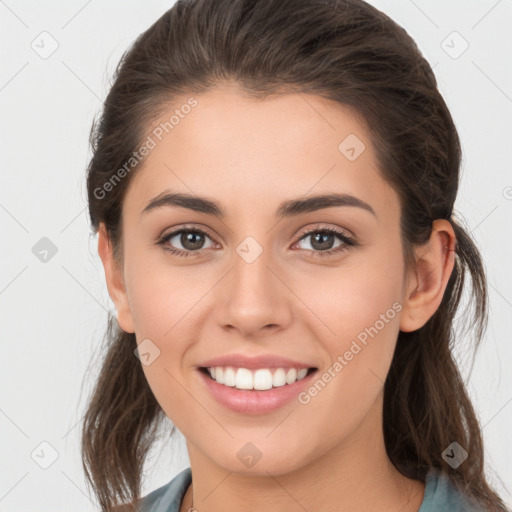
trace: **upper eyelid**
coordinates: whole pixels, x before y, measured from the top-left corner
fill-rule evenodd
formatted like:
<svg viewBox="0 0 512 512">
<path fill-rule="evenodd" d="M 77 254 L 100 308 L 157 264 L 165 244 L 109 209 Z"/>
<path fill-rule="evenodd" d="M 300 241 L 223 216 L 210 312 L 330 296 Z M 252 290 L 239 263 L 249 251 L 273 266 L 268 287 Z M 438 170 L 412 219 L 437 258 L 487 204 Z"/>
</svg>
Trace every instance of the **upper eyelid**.
<svg viewBox="0 0 512 512">
<path fill-rule="evenodd" d="M 300 237 L 299 240 L 303 237 L 309 235 L 313 232 L 326 231 L 331 231 L 338 235 L 343 235 L 349 238 L 356 238 L 353 234 L 345 228 L 329 226 L 317 225 L 312 225 L 314 226 L 307 227 L 300 230 L 297 236 Z"/>
</svg>

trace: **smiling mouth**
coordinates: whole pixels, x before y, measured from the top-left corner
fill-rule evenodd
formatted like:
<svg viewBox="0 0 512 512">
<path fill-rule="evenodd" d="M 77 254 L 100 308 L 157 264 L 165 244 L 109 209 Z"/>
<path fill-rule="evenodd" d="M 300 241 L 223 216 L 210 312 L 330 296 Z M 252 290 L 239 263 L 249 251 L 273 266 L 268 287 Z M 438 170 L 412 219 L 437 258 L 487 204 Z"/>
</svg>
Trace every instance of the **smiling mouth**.
<svg viewBox="0 0 512 512">
<path fill-rule="evenodd" d="M 318 370 L 316 367 L 299 369 L 293 368 L 263 368 L 256 370 L 250 370 L 242 367 L 236 368 L 231 366 L 210 368 L 200 366 L 199 371 L 206 375 L 209 379 L 227 387 L 235 388 L 240 390 L 253 391 L 264 391 L 290 385 L 295 383 L 305 378 Z"/>
</svg>

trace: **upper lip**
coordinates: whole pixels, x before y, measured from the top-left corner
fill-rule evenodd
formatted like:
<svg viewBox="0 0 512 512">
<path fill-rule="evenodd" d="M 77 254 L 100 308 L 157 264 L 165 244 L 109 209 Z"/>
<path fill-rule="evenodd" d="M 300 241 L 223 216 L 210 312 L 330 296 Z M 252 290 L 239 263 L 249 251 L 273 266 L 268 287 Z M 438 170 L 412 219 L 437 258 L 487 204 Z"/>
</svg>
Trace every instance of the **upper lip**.
<svg viewBox="0 0 512 512">
<path fill-rule="evenodd" d="M 238 368 L 256 369 L 261 368 L 295 368 L 300 369 L 305 368 L 307 369 L 314 368 L 314 365 L 297 361 L 289 358 L 271 354 L 264 354 L 256 356 L 250 356 L 234 353 L 236 354 L 228 354 L 207 360 L 202 363 L 198 366 L 207 368 L 212 367 L 223 367 L 230 366 Z"/>
</svg>

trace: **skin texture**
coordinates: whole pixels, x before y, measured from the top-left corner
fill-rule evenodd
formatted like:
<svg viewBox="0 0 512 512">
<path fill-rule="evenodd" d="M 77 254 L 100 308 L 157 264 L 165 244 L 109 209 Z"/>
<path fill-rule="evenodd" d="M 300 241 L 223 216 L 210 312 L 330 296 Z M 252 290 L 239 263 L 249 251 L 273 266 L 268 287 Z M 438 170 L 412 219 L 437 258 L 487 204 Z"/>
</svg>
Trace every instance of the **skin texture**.
<svg viewBox="0 0 512 512">
<path fill-rule="evenodd" d="M 255 100 L 244 96 L 235 84 L 227 83 L 195 97 L 199 104 L 148 154 L 130 184 L 123 206 L 123 262 L 113 260 L 112 247 L 102 224 L 98 236 L 98 250 L 104 266 L 107 285 L 122 329 L 136 334 L 137 344 L 148 338 L 160 349 L 160 356 L 142 369 L 161 407 L 187 440 L 193 479 L 181 506 L 182 512 L 192 505 L 200 512 L 252 510 L 281 511 L 417 511 L 423 499 L 424 484 L 400 476 L 386 456 L 382 430 L 383 388 L 399 330 L 413 331 L 425 324 L 438 308 L 454 264 L 454 232 L 448 221 L 436 220 L 429 244 L 416 248 L 417 269 L 405 272 L 400 235 L 400 202 L 395 190 L 382 179 L 365 127 L 352 112 L 318 96 L 292 93 Z M 196 368 L 204 360 L 227 353 L 272 353 L 300 360 L 325 371 L 348 350 L 358 334 L 374 324 L 396 302 L 402 308 L 307 405 L 294 401 L 272 413 L 254 416 L 232 412 L 216 402 L 200 381 Z M 377 216 L 355 206 L 337 206 L 278 220 L 274 212 L 283 200 L 331 192 L 350 193 L 371 205 Z M 228 212 L 224 219 L 178 207 L 163 207 L 141 215 L 149 200 L 167 190 L 189 193 L 215 200 Z M 184 226 L 208 232 L 197 256 L 177 257 L 156 243 L 161 236 Z M 302 231 L 335 228 L 356 239 L 359 245 L 322 258 L 313 233 L 301 238 Z M 337 147 L 350 134 L 355 134 L 367 148 L 352 162 Z M 235 250 L 247 236 L 252 236 L 264 252 L 249 264 Z M 248 469 L 236 455 L 248 441 L 255 445 L 263 456 Z M 186 251 L 179 234 L 165 243 Z M 328 249 L 344 245 L 334 234 Z M 170 105 L 162 119 L 169 118 L 177 104 Z"/>
</svg>

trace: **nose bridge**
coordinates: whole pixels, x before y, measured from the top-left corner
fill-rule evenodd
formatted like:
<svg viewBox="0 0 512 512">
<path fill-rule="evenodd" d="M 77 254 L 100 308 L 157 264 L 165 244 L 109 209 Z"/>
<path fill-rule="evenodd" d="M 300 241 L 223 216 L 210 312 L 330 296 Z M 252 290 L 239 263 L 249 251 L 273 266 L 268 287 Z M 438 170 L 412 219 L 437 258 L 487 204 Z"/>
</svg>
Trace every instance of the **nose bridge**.
<svg viewBox="0 0 512 512">
<path fill-rule="evenodd" d="M 269 291 L 270 284 L 268 281 L 271 273 L 268 267 L 271 265 L 272 256 L 269 246 L 264 246 L 257 241 L 253 236 L 247 236 L 235 249 L 235 254 L 233 255 L 234 279 L 235 289 L 245 292 L 256 294 L 266 290 Z"/>
<path fill-rule="evenodd" d="M 241 303 L 249 304 L 262 301 L 266 304 L 270 304 L 270 296 L 275 290 L 272 282 L 275 278 L 269 268 L 272 264 L 272 256 L 270 247 L 260 244 L 254 236 L 247 236 L 242 242 L 235 247 L 235 252 L 233 256 L 233 269 L 231 293 L 231 298 L 236 300 Z"/>
<path fill-rule="evenodd" d="M 276 276 L 273 267 L 276 267 L 270 246 L 266 247 L 259 243 L 254 236 L 248 236 L 234 248 L 232 263 L 232 268 L 228 282 L 221 320 L 226 325 L 232 325 L 247 334 L 269 325 L 283 325 L 289 319 L 288 298 L 286 288 Z"/>
</svg>

